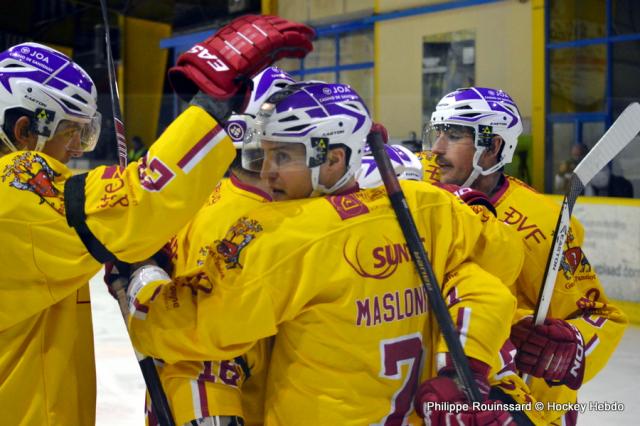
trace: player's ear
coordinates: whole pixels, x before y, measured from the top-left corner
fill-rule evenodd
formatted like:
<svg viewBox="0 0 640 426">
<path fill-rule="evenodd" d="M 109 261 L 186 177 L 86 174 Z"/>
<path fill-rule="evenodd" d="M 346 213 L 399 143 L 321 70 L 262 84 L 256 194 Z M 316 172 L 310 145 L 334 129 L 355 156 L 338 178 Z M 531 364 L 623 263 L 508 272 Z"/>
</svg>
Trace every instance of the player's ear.
<svg viewBox="0 0 640 426">
<path fill-rule="evenodd" d="M 504 141 L 501 136 L 496 135 L 492 138 L 492 142 L 491 145 L 488 150 L 491 154 L 492 156 L 497 158 L 499 155 L 501 151 L 504 144 Z"/>
<path fill-rule="evenodd" d="M 30 119 L 26 116 L 22 116 L 16 120 L 14 125 L 13 132 L 14 139 L 16 143 L 16 148 L 21 149 L 31 149 L 35 147 L 35 143 L 37 140 L 37 136 L 33 132 L 30 127 Z"/>
<path fill-rule="evenodd" d="M 345 150 L 342 148 L 337 148 L 329 151 L 328 156 L 328 162 L 329 166 L 333 167 L 342 163 L 344 164 L 346 161 Z"/>
</svg>

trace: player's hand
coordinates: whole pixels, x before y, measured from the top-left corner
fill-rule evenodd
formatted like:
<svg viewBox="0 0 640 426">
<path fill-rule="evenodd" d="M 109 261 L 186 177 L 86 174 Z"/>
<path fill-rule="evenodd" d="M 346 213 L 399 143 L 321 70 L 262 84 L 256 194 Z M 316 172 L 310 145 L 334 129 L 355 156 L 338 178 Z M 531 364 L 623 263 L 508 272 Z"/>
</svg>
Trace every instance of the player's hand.
<svg viewBox="0 0 640 426">
<path fill-rule="evenodd" d="M 105 263 L 105 268 L 104 281 L 111 296 L 118 300 L 117 292 L 121 287 L 126 292 L 129 281 L 130 273 L 132 272 L 130 264 L 116 260 L 116 261 Z"/>
<path fill-rule="evenodd" d="M 455 382 L 451 377 L 441 376 L 423 382 L 417 391 L 416 406 L 416 411 L 423 418 L 426 425 L 500 426 L 516 424 L 508 411 L 502 410 L 497 407 L 484 411 L 473 408 Z M 489 406 L 496 401 L 486 400 L 482 402 Z M 465 402 L 468 409 L 463 409 Z"/>
<path fill-rule="evenodd" d="M 529 374 L 535 377 L 544 378 L 550 386 L 565 385 L 572 389 L 577 389 L 581 386 L 584 374 L 585 363 L 584 344 L 582 336 L 578 329 L 570 323 L 560 319 L 546 318 L 543 325 L 534 326 L 533 318 L 529 316 L 522 319 L 512 327 L 510 339 L 517 348 L 517 353 L 515 358 L 516 366 L 521 372 Z"/>
<path fill-rule="evenodd" d="M 439 182 L 435 182 L 434 185 L 453 193 L 457 197 L 470 206 L 483 206 L 495 216 L 497 215 L 495 208 L 489 199 L 487 195 L 480 191 L 467 187 L 463 187 L 453 184 L 448 184 Z"/>
<path fill-rule="evenodd" d="M 315 30 L 305 25 L 274 16 L 260 15 L 244 15 L 232 21 L 201 43 L 196 44 L 178 58 L 177 64 L 169 70 L 169 79 L 176 92 L 184 99 L 188 101 L 199 91 L 217 100 L 227 100 L 237 94 L 242 100 L 250 94 L 250 79 L 265 68 L 281 58 L 302 58 L 313 49 L 311 41 L 315 36 Z M 236 109 L 240 113 L 243 109 Z"/>
<path fill-rule="evenodd" d="M 453 378 L 455 374 L 452 361 L 447 353 L 445 365 L 440 369 L 437 377 L 424 381 L 418 389 L 414 403 L 416 411 L 424 420 L 426 425 L 463 425 L 484 426 L 515 425 L 511 416 L 508 412 L 497 408 L 484 411 L 474 408 Z M 470 357 L 469 362 L 473 378 L 483 399 L 482 404 L 491 404 L 495 402 L 487 399 L 490 389 L 487 377 L 490 370 L 488 365 Z M 468 409 L 464 410 L 462 404 L 467 404 Z M 459 411 L 453 410 L 458 407 Z"/>
</svg>

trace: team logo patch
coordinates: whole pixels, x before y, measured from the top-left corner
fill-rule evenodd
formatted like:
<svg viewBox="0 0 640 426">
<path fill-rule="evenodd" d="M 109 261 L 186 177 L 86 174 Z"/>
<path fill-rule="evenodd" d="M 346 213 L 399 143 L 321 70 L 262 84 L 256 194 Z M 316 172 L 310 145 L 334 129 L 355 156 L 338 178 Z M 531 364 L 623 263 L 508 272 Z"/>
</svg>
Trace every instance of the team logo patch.
<svg viewBox="0 0 640 426">
<path fill-rule="evenodd" d="M 64 215 L 64 198 L 62 193 L 55 187 L 53 183 L 60 174 L 54 171 L 48 164 L 44 158 L 32 152 L 26 152 L 14 158 L 12 163 L 6 166 L 2 173 L 2 182 L 9 181 L 9 186 L 20 190 L 32 192 L 38 196 L 40 200 L 40 204 L 46 203 L 59 213 Z"/>
<path fill-rule="evenodd" d="M 42 108 L 36 108 L 34 111 L 36 120 L 37 132 L 41 135 L 47 137 L 51 135 L 52 131 L 50 127 L 55 117 L 55 111 L 49 110 Z"/>
<path fill-rule="evenodd" d="M 227 124 L 226 131 L 230 138 L 235 142 L 243 142 L 246 128 L 246 123 L 239 121 L 231 121 Z"/>
<path fill-rule="evenodd" d="M 327 159 L 329 143 L 329 139 L 325 137 L 311 137 L 310 142 L 313 154 L 309 160 L 309 167 L 314 167 L 319 166 L 325 163 Z"/>
<path fill-rule="evenodd" d="M 493 133 L 492 126 L 484 125 L 478 125 L 478 133 L 479 144 L 486 147 L 490 146 L 493 135 Z"/>
<path fill-rule="evenodd" d="M 228 230 L 225 236 L 222 240 L 216 240 L 214 243 L 216 256 L 222 257 L 227 269 L 242 268 L 242 264 L 239 261 L 240 255 L 243 249 L 255 238 L 257 233 L 261 232 L 263 229 L 259 222 L 255 220 L 242 217 Z"/>
<path fill-rule="evenodd" d="M 571 245 L 575 239 L 571 229 L 569 229 L 566 240 L 565 250 L 561 261 L 560 266 L 566 279 L 569 280 L 576 272 L 591 272 L 591 265 L 580 246 L 571 247 Z"/>
<path fill-rule="evenodd" d="M 340 195 L 328 196 L 326 198 L 336 210 L 342 220 L 343 220 L 358 216 L 370 212 L 367 206 L 353 194 L 347 194 L 345 195 Z"/>
</svg>

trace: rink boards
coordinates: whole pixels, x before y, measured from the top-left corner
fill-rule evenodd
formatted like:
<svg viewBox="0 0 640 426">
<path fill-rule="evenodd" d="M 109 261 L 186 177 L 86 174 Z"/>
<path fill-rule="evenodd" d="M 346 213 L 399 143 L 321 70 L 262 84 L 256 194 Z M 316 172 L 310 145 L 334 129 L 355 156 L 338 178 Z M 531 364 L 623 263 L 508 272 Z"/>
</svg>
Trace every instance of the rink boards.
<svg viewBox="0 0 640 426">
<path fill-rule="evenodd" d="M 618 301 L 620 306 L 630 318 L 631 322 L 640 323 L 640 200 L 632 199 L 595 197 L 579 197 L 574 209 L 574 216 L 579 219 L 585 229 L 585 240 L 582 247 L 588 257 L 588 261 L 597 273 L 609 297 Z M 560 203 L 563 197 L 550 195 L 551 198 Z"/>
</svg>

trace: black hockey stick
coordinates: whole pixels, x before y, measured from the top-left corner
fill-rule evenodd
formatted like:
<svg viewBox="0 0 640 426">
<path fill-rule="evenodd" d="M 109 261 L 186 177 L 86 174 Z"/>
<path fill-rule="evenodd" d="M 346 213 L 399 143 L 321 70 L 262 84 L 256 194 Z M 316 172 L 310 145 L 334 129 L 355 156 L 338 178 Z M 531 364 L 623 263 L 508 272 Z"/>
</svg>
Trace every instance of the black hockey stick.
<svg viewBox="0 0 640 426">
<path fill-rule="evenodd" d="M 122 114 L 121 115 L 120 101 L 114 62 L 112 53 L 107 9 L 106 4 L 106 0 L 100 0 L 102 15 L 104 23 L 107 63 L 107 67 L 113 116 L 119 162 L 121 167 L 126 167 L 127 163 L 127 148 L 124 130 L 124 124 L 121 118 Z"/>
<path fill-rule="evenodd" d="M 543 324 L 549 308 L 563 253 L 563 247 L 565 243 L 570 224 L 570 218 L 578 196 L 595 175 L 629 144 L 640 131 L 640 104 L 632 103 L 625 109 L 579 164 L 575 168 L 570 180 L 570 187 L 564 197 L 560 214 L 557 221 L 553 236 L 552 247 L 548 257 L 544 275 L 539 294 L 534 316 L 535 325 Z"/>
<path fill-rule="evenodd" d="M 414 221 L 394 170 L 386 152 L 381 134 L 374 130 L 367 137 L 367 142 L 370 147 L 388 195 L 411 254 L 412 259 L 428 298 L 431 309 L 435 316 L 450 353 L 457 375 L 460 384 L 470 402 L 481 402 L 482 398 L 476 384 L 473 380 L 468 360 L 464 353 L 458 332 L 455 328 L 429 261 Z"/>
<path fill-rule="evenodd" d="M 127 164 L 127 149 L 124 131 L 124 124 L 121 118 L 121 111 L 114 64 L 111 48 L 106 0 L 100 0 L 102 15 L 104 23 L 108 74 L 113 117 L 118 149 L 119 163 L 123 169 Z M 152 410 L 161 426 L 175 426 L 169 404 L 153 360 L 151 357 L 145 357 L 134 350 L 151 400 Z M 129 310 L 128 309 L 127 296 L 125 291 L 126 285 L 125 278 L 121 278 L 110 285 L 117 295 L 120 309 L 126 324 Z"/>
</svg>

